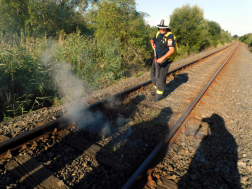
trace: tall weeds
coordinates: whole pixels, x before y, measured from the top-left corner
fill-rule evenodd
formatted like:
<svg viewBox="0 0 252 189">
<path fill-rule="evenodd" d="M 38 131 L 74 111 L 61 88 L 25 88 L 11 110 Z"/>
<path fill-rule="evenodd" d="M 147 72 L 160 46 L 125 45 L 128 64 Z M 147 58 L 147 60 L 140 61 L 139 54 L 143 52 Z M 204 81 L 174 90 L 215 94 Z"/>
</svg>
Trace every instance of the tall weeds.
<svg viewBox="0 0 252 189">
<path fill-rule="evenodd" d="M 0 34 L 0 39 L 1 43 L 0 50 L 0 94 L 1 120 L 5 117 L 11 117 L 25 113 L 44 106 L 51 105 L 59 99 L 66 98 L 58 92 L 57 78 L 61 71 L 63 64 L 68 64 L 73 74 L 88 84 L 90 88 L 108 85 L 116 79 L 120 78 L 124 71 L 121 65 L 122 61 L 121 52 L 119 47 L 120 43 L 116 41 L 105 42 L 86 37 L 78 33 L 67 36 L 60 36 L 58 41 L 41 38 L 26 37 L 23 33 L 19 36 L 15 34 L 9 35 Z M 50 58 L 46 65 L 43 61 L 43 58 L 47 58 L 44 53 L 48 47 L 53 45 L 55 47 L 50 54 Z"/>
</svg>

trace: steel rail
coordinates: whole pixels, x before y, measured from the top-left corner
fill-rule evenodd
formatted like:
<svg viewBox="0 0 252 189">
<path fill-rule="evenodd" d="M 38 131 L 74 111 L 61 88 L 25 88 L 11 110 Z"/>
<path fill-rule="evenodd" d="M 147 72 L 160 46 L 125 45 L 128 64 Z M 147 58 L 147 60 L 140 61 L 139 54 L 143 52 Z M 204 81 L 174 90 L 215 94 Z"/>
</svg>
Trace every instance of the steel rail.
<svg viewBox="0 0 252 189">
<path fill-rule="evenodd" d="M 66 118 L 62 117 L 53 121 L 22 134 L 15 137 L 9 139 L 1 143 L 0 144 L 0 156 L 4 155 L 8 150 L 13 150 L 17 148 L 17 146 L 21 146 L 30 141 L 31 141 L 32 136 L 37 137 L 44 134 L 44 133 L 48 133 L 49 130 L 54 130 L 54 128 L 57 128 L 60 123 L 64 120 L 66 120 Z M 135 86 L 131 87 L 113 95 L 106 98 L 90 105 L 82 109 L 91 109 L 95 107 L 98 107 L 105 104 L 110 101 L 111 101 L 116 98 L 121 98 L 121 97 L 130 93 L 135 90 L 139 89 L 143 86 L 149 85 L 152 81 L 151 80 L 147 80 L 147 81 L 141 83 Z M 167 75 L 168 75 L 199 61 L 210 56 L 223 50 L 235 44 L 231 44 L 219 50 L 207 55 L 200 58 L 196 60 L 184 65 L 174 69 L 170 70 Z"/>
<path fill-rule="evenodd" d="M 64 120 L 64 118 L 60 118 L 46 124 L 39 127 L 33 129 L 25 133 L 19 135 L 15 137 L 9 139 L 1 143 L 0 144 L 0 156 L 3 156 L 9 150 L 13 150 L 22 145 L 30 141 L 34 138 L 38 137 L 44 134 L 49 132 L 51 130 L 55 128 L 57 128 L 60 126 L 60 122 Z"/>
<path fill-rule="evenodd" d="M 192 103 L 184 113 L 175 124 L 170 131 L 163 140 L 161 140 L 159 144 L 157 146 L 142 164 L 136 171 L 132 176 L 127 182 L 124 186 L 123 189 L 130 189 L 134 187 L 136 183 L 148 169 L 151 164 L 160 152 L 165 145 L 169 142 L 179 129 L 181 127 L 183 123 L 189 115 L 190 113 L 204 94 L 207 90 L 213 81 L 224 66 L 226 63 L 230 58 L 238 47 L 240 45 L 238 44 L 237 46 L 232 52 L 227 59 L 218 70 L 204 88 L 201 92 L 195 99 Z"/>
</svg>

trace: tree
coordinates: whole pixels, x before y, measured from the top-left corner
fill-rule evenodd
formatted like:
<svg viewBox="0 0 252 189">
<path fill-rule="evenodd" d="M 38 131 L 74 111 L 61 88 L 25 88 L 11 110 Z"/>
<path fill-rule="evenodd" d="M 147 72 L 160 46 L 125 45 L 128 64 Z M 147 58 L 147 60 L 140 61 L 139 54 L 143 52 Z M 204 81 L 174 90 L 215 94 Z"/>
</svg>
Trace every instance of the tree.
<svg viewBox="0 0 252 189">
<path fill-rule="evenodd" d="M 183 45 L 187 47 L 189 52 L 188 53 L 191 51 L 198 51 L 205 48 L 205 47 L 209 46 L 209 41 L 207 37 L 208 35 L 208 30 L 207 23 L 204 19 L 203 14 L 203 10 L 196 6 L 191 7 L 190 7 L 189 3 L 181 8 L 178 8 L 174 10 L 171 16 L 171 28 L 172 32 L 176 35 L 179 46 Z"/>
<path fill-rule="evenodd" d="M 221 32 L 221 28 L 219 24 L 217 22 L 213 21 L 208 21 L 208 30 L 210 34 L 210 35 L 214 37 L 214 36 L 219 37 Z"/>
<path fill-rule="evenodd" d="M 252 47 L 252 33 L 247 33 L 249 34 L 246 34 L 240 37 L 239 39 L 240 41 L 245 43 L 250 46 L 250 47 Z M 252 52 L 252 48 L 251 48 L 251 52 Z"/>
<path fill-rule="evenodd" d="M 222 29 L 221 31 L 220 40 L 221 44 L 224 44 L 232 41 L 232 37 L 230 33 L 227 33 L 229 32 Z"/>
<path fill-rule="evenodd" d="M 107 41 L 111 41 L 116 40 L 121 43 L 121 47 L 123 51 L 124 63 L 129 63 L 135 60 L 144 63 L 144 59 L 148 58 L 150 56 L 149 47 L 149 28 L 145 25 L 144 18 L 145 14 L 140 12 L 136 11 L 135 4 L 135 0 L 102 0 L 93 6 L 96 6 L 92 8 L 89 13 L 89 21 L 94 31 L 95 38 Z"/>
<path fill-rule="evenodd" d="M 236 39 L 238 38 L 238 35 L 234 35 L 233 38 Z"/>
<path fill-rule="evenodd" d="M 20 33 L 21 30 L 30 35 L 46 34 L 51 36 L 55 36 L 58 32 L 62 30 L 66 33 L 70 33 L 76 30 L 77 27 L 84 32 L 86 28 L 86 22 L 83 16 L 84 11 L 87 7 L 88 3 L 94 0 L 74 0 L 76 1 L 68 0 L 41 0 L 43 1 L 37 0 L 32 1 L 26 0 L 0 0 L 0 31 L 5 32 L 14 31 Z"/>
<path fill-rule="evenodd" d="M 3 32 L 7 33 L 12 32 L 20 32 L 21 29 L 24 28 L 25 22 L 29 17 L 28 8 L 28 0 L 23 0 L 25 1 L 20 0 L 14 1 L 0 0 L 0 31 Z"/>
<path fill-rule="evenodd" d="M 211 44 L 215 46 L 219 43 L 221 31 L 221 27 L 220 26 L 217 22 L 213 21 L 207 21 L 208 26 L 208 30 L 210 37 Z"/>
</svg>

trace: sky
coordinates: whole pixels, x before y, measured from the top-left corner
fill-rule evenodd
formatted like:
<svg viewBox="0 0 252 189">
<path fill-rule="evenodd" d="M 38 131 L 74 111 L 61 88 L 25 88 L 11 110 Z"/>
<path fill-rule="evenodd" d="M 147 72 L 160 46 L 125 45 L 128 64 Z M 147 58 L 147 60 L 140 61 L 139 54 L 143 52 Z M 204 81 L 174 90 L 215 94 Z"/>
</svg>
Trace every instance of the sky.
<svg viewBox="0 0 252 189">
<path fill-rule="evenodd" d="M 242 36 L 248 33 L 252 33 L 252 0 L 192 0 L 188 1 L 184 0 L 155 0 L 157 1 L 151 0 L 136 0 L 136 5 L 137 3 L 136 10 L 147 13 L 150 16 L 145 18 L 146 22 L 151 26 L 155 26 L 160 23 L 161 18 L 164 16 L 171 16 L 175 8 L 181 8 L 183 5 L 190 4 L 191 7 L 195 5 L 203 9 L 204 14 L 204 18 L 210 21 L 214 21 L 220 24 L 221 28 L 229 32 L 232 36 L 235 35 Z"/>
</svg>

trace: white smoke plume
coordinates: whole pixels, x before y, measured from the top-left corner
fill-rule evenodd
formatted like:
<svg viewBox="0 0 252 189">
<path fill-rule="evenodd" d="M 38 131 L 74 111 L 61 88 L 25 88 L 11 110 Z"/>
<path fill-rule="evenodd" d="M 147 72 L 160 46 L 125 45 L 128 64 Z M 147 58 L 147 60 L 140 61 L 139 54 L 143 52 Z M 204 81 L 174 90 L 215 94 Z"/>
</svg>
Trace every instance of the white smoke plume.
<svg viewBox="0 0 252 189">
<path fill-rule="evenodd" d="M 79 129 L 88 129 L 88 130 L 99 134 L 102 136 L 109 135 L 113 135 L 113 133 L 119 130 L 123 125 L 127 124 L 130 120 L 129 118 L 125 118 L 120 116 L 116 122 L 119 128 L 118 128 L 112 132 L 111 127 L 112 123 L 108 121 L 104 122 L 104 115 L 100 112 L 93 112 L 83 108 L 85 107 L 82 102 L 82 97 L 85 93 L 86 84 L 77 76 L 73 73 L 71 65 L 67 63 L 61 62 L 54 62 L 53 58 L 56 54 L 59 46 L 53 42 L 49 42 L 47 48 L 42 55 L 41 58 L 43 65 L 49 69 L 50 69 L 50 75 L 52 80 L 56 85 L 57 90 L 62 98 L 65 99 L 64 106 L 67 118 L 71 121 L 76 123 Z M 128 130 L 125 130 L 125 134 L 122 137 L 123 139 L 130 135 L 132 131 L 129 127 Z M 113 106 L 117 99 L 110 99 L 109 100 L 110 105 Z"/>
<path fill-rule="evenodd" d="M 42 63 L 48 68 L 50 68 L 50 75 L 54 83 L 56 83 L 57 90 L 61 96 L 61 97 L 71 99 L 71 100 L 80 99 L 84 93 L 85 92 L 84 87 L 85 87 L 81 79 L 75 75 L 72 71 L 72 68 L 70 64 L 63 62 L 53 62 L 53 57 L 56 53 L 58 48 L 58 45 L 51 42 L 49 42 L 48 48 L 45 50 L 41 57 Z"/>
</svg>

